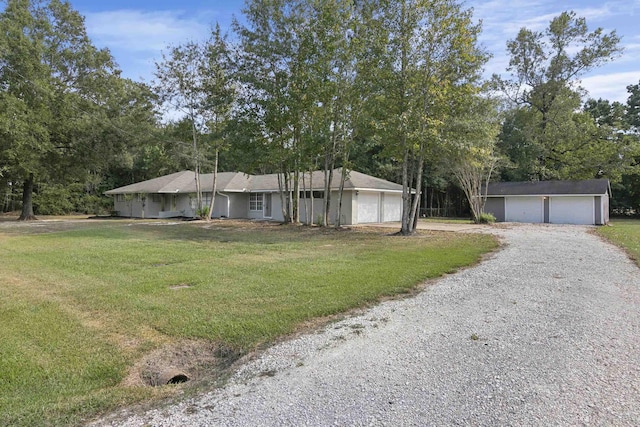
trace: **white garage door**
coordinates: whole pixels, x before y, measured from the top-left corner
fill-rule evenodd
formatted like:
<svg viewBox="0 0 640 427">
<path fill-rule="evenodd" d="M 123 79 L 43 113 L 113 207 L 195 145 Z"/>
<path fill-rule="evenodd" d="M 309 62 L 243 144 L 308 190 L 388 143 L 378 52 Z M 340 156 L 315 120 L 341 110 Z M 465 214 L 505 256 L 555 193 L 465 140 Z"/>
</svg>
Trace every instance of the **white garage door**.
<svg viewBox="0 0 640 427">
<path fill-rule="evenodd" d="M 374 223 L 379 222 L 379 197 L 378 193 L 365 193 L 361 191 L 358 195 L 358 199 L 357 203 L 358 209 L 357 220 L 358 218 L 358 223 Z"/>
<path fill-rule="evenodd" d="M 509 222 L 536 223 L 541 223 L 544 221 L 543 210 L 543 201 L 542 197 L 507 197 L 505 207 L 505 220 Z"/>
<path fill-rule="evenodd" d="M 577 224 L 590 225 L 595 223 L 594 212 L 594 197 L 550 197 L 550 203 L 549 222 L 559 224 Z"/>
<path fill-rule="evenodd" d="M 398 194 L 386 193 L 384 194 L 383 211 L 383 222 L 396 221 L 401 221 L 402 213 L 402 195 Z"/>
</svg>

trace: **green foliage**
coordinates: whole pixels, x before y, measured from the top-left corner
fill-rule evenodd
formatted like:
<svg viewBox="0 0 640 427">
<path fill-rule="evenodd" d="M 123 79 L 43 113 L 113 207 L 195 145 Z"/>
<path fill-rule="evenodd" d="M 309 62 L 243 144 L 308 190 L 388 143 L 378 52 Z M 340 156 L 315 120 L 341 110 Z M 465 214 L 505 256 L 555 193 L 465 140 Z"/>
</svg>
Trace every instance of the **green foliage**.
<svg viewBox="0 0 640 427">
<path fill-rule="evenodd" d="M 508 114 L 503 129 L 500 145 L 513 164 L 513 170 L 505 172 L 505 178 L 518 180 L 575 179 L 607 177 L 614 181 L 620 180 L 621 176 L 633 164 L 633 154 L 636 149 L 631 142 L 612 128 L 610 110 L 597 123 L 589 113 L 580 110 L 582 90 L 578 86 L 580 75 L 615 58 L 621 53 L 620 40 L 614 31 L 606 34 L 599 28 L 589 33 L 585 20 L 576 16 L 574 12 L 564 12 L 552 20 L 545 32 L 536 32 L 523 28 L 514 40 L 510 40 L 507 44 L 511 57 L 508 69 L 512 77 L 508 81 L 494 75 L 494 83 L 518 106 Z M 591 105 L 590 112 L 602 111 L 602 106 Z"/>
<path fill-rule="evenodd" d="M 447 143 L 442 151 L 442 161 L 451 172 L 466 195 L 473 217 L 478 218 L 482 213 L 486 198 L 482 196 L 487 185 L 490 181 L 500 159 L 496 152 L 496 137 L 500 127 L 496 100 L 483 96 L 478 96 L 469 99 L 464 109 L 460 107 L 458 117 L 453 118 L 447 126 Z"/>
<path fill-rule="evenodd" d="M 178 147 L 173 151 L 180 157 L 191 157 L 190 165 L 195 174 L 197 206 L 202 206 L 202 190 L 199 176 L 202 168 L 208 166 L 207 162 L 208 158 L 214 157 L 213 170 L 217 174 L 219 150 L 227 148 L 225 143 L 229 117 L 235 98 L 235 90 L 230 77 L 231 71 L 230 56 L 225 39 L 221 34 L 219 26 L 216 25 L 210 39 L 204 43 L 190 42 L 170 48 L 168 53 L 163 53 L 162 61 L 156 63 L 156 74 L 155 89 L 163 106 L 169 110 L 176 110 L 183 114 L 183 118 L 168 127 L 174 131 L 175 142 Z M 215 153 L 212 157 L 209 152 Z"/>
<path fill-rule="evenodd" d="M 201 206 L 203 207 L 199 207 L 196 211 L 196 216 L 200 218 L 207 218 L 209 213 L 209 206 Z"/>
<path fill-rule="evenodd" d="M 107 49 L 95 49 L 86 33 L 83 19 L 68 3 L 57 0 L 34 1 L 8 0 L 0 16 L 0 50 L 2 57 L 0 70 L 0 163 L 13 183 L 23 185 L 25 189 L 22 218 L 27 219 L 32 216 L 31 194 L 34 183 L 67 184 L 71 181 L 80 182 L 92 173 L 104 171 L 113 156 L 136 132 L 127 133 L 123 128 L 134 123 L 130 128 L 144 132 L 145 124 L 153 119 L 150 104 L 141 99 L 149 96 L 148 92 L 142 97 L 143 85 L 122 79 Z"/>
<path fill-rule="evenodd" d="M 52 186 L 42 186 L 39 191 L 34 194 L 34 213 L 41 215 L 62 215 L 74 212 L 74 204 L 70 201 L 71 195 L 69 189 L 64 186 L 58 185 Z"/>
<path fill-rule="evenodd" d="M 604 33 L 601 27 L 589 33 L 585 18 L 577 17 L 574 11 L 562 13 L 551 21 L 546 31 L 538 32 L 522 27 L 515 39 L 507 41 L 507 48 L 511 55 L 508 70 L 512 75 L 512 80 L 504 80 L 494 75 L 494 81 L 516 102 L 527 105 L 543 114 L 547 114 L 557 98 L 563 91 L 575 89 L 576 79 L 592 69 L 611 61 L 621 54 L 620 40 L 615 31 Z"/>
<path fill-rule="evenodd" d="M 496 219 L 494 215 L 490 213 L 481 213 L 476 217 L 474 221 L 477 223 L 482 224 L 491 224 L 495 223 Z"/>
<path fill-rule="evenodd" d="M 379 65 L 373 65 L 370 84 L 375 90 L 371 103 L 375 128 L 375 137 L 383 141 L 384 154 L 402 164 L 403 202 L 402 234 L 408 234 L 415 230 L 415 215 L 418 205 L 418 198 L 411 198 L 408 190 L 413 187 L 420 193 L 425 160 L 431 155 L 439 155 L 438 150 L 447 139 L 447 126 L 480 90 L 480 78 L 481 70 L 488 57 L 477 41 L 481 28 L 472 21 L 472 12 L 456 1 L 435 1 L 408 0 L 383 3 L 380 11 L 376 11 L 377 21 L 373 28 L 380 31 L 372 37 Z"/>
<path fill-rule="evenodd" d="M 148 224 L 88 221 L 83 223 L 50 223 L 36 227 L 3 228 L 0 246 L 3 257 L 0 270 L 3 285 L 0 289 L 0 370 L 0 413 L 6 426 L 76 425 L 112 407 L 144 400 L 153 392 L 121 382 L 130 368 L 152 350 L 187 339 L 201 339 L 243 353 L 293 331 L 305 322 L 377 301 L 382 296 L 406 292 L 421 282 L 477 261 L 482 254 L 498 246 L 492 236 L 437 233 L 426 239 L 406 239 L 373 232 L 330 232 L 313 227 L 275 227 L 225 223 L 210 229 L 190 223 L 152 227 Z M 175 285 L 189 284 L 189 288 L 171 289 Z"/>
<path fill-rule="evenodd" d="M 638 126 L 638 116 L 640 109 L 640 84 L 627 86 L 629 96 L 626 104 L 599 99 L 598 101 L 591 99 L 585 104 L 584 108 L 594 119 L 602 138 L 607 138 L 617 146 L 617 150 L 611 150 L 614 154 L 613 159 L 618 166 L 616 170 L 620 176 L 613 180 L 612 187 L 613 197 L 611 201 L 611 206 L 613 214 L 636 215 L 640 210 L 640 152 L 640 130 Z"/>
<path fill-rule="evenodd" d="M 34 195 L 34 212 L 38 215 L 63 215 L 73 213 L 96 214 L 103 214 L 108 213 L 113 206 L 113 200 L 105 196 L 89 193 L 83 184 L 77 184 L 63 185 L 56 184 L 50 185 L 40 185 L 37 191 Z"/>
<path fill-rule="evenodd" d="M 627 86 L 627 91 L 629 95 L 627 102 L 627 109 L 625 115 L 625 120 L 634 130 L 636 135 L 640 135 L 640 82 L 637 84 Z"/>
</svg>

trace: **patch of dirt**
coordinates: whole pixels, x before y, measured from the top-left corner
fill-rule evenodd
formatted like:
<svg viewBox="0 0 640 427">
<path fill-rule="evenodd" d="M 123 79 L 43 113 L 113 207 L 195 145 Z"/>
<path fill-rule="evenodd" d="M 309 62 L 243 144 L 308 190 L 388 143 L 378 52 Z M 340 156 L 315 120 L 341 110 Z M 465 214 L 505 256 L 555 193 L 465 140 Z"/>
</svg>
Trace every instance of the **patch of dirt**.
<svg viewBox="0 0 640 427">
<path fill-rule="evenodd" d="M 174 290 L 184 289 L 186 288 L 190 288 L 193 286 L 190 284 L 184 283 L 180 283 L 180 284 L 169 286 L 169 289 Z"/>
<path fill-rule="evenodd" d="M 203 228 L 208 229 L 229 229 L 231 228 L 235 230 L 252 231 L 257 229 L 270 228 L 274 228 L 283 225 L 282 223 L 274 221 L 259 220 L 239 219 L 212 219 L 211 221 L 199 220 L 192 222 Z"/>
<path fill-rule="evenodd" d="M 196 381 L 207 379 L 214 379 L 238 358 L 237 353 L 222 347 L 216 343 L 203 340 L 179 340 L 179 341 L 168 344 L 150 352 L 136 362 L 120 385 L 127 387 L 134 387 L 157 386 L 166 384 L 165 377 L 168 372 L 185 375 L 189 381 Z"/>
</svg>

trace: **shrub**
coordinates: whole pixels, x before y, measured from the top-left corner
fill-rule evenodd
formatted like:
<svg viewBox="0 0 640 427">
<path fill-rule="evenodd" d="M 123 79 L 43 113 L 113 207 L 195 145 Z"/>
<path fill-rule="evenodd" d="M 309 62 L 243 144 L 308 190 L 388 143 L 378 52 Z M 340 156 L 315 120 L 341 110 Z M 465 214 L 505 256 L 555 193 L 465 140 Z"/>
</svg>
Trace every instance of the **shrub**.
<svg viewBox="0 0 640 427">
<path fill-rule="evenodd" d="M 74 206 L 70 199 L 72 196 L 68 188 L 61 185 L 41 185 L 33 195 L 33 206 L 35 214 L 44 215 L 63 215 L 73 211 Z"/>
<path fill-rule="evenodd" d="M 102 214 L 108 212 L 113 207 L 111 199 L 101 195 L 91 194 L 86 191 L 84 185 L 80 183 L 73 183 L 68 185 L 54 184 L 48 184 L 40 185 L 33 196 L 34 212 L 41 215 L 62 215 L 74 212 L 88 214 Z"/>
<path fill-rule="evenodd" d="M 481 213 L 475 220 L 476 223 L 481 224 L 490 224 L 495 223 L 496 219 L 494 215 L 490 213 Z"/>
<path fill-rule="evenodd" d="M 201 206 L 203 207 L 198 208 L 196 212 L 196 216 L 200 218 L 208 218 L 209 208 L 208 206 Z"/>
</svg>

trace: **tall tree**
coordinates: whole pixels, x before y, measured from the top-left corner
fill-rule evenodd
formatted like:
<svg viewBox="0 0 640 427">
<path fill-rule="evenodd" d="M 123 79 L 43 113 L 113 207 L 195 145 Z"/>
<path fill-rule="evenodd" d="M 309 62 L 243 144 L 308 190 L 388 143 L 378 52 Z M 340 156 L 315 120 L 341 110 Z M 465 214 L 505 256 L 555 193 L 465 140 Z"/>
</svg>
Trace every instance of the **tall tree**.
<svg viewBox="0 0 640 427">
<path fill-rule="evenodd" d="M 640 82 L 637 84 L 627 86 L 627 90 L 629 94 L 627 101 L 626 107 L 625 120 L 631 127 L 636 134 L 640 136 Z"/>
<path fill-rule="evenodd" d="M 515 39 L 508 42 L 507 47 L 511 57 L 508 70 L 511 74 L 510 80 L 494 76 L 495 85 L 521 110 L 511 117 L 529 125 L 525 132 L 518 132 L 518 138 L 525 137 L 525 141 L 502 140 L 506 151 L 524 152 L 509 145 L 516 143 L 527 147 L 526 154 L 535 156 L 526 167 L 530 179 L 562 178 L 578 172 L 576 167 L 581 163 L 591 168 L 578 171 L 582 175 L 595 175 L 598 171 L 593 170 L 610 155 L 609 150 L 601 150 L 599 137 L 594 136 L 595 128 L 585 115 L 573 113 L 580 108 L 582 90 L 579 86 L 579 79 L 584 73 L 613 59 L 621 53 L 620 40 L 615 31 L 605 34 L 601 28 L 589 32 L 585 19 L 577 17 L 574 12 L 564 12 L 552 20 L 545 32 L 537 32 L 522 28 Z M 603 158 L 598 159 L 595 150 L 603 152 Z M 584 155 L 590 156 L 587 162 L 579 159 Z M 509 125 L 516 123 L 510 120 Z"/>
<path fill-rule="evenodd" d="M 321 224 L 327 226 L 330 221 L 333 169 L 343 165 L 343 174 L 339 177 L 341 189 L 348 170 L 350 149 L 357 134 L 357 122 L 361 119 L 362 101 L 366 96 L 366 90 L 358 90 L 358 76 L 364 69 L 361 62 L 363 48 L 366 44 L 365 33 L 368 4 L 346 0 L 278 0 L 274 1 L 254 0 L 247 5 L 247 26 L 235 25 L 243 44 L 243 80 L 252 98 L 247 104 L 261 123 L 262 139 L 271 149 L 267 161 L 280 175 L 284 194 L 291 194 L 292 198 L 282 198 L 284 218 L 295 222 L 299 220 L 299 189 L 302 172 L 320 167 L 324 172 L 324 202 Z M 310 221 L 312 208 L 308 208 L 306 220 Z M 341 202 L 339 190 L 338 211 Z M 336 226 L 342 218 L 338 215 Z"/>
<path fill-rule="evenodd" d="M 34 219 L 32 197 L 35 185 L 42 181 L 63 181 L 73 175 L 86 173 L 86 155 L 103 142 L 89 138 L 94 113 L 104 107 L 98 100 L 103 99 L 111 80 L 119 74 L 108 51 L 96 49 L 87 36 L 83 18 L 66 2 L 54 0 L 33 3 L 27 0 L 8 0 L 5 9 L 0 15 L 0 134 L 0 158 L 15 182 L 22 182 L 23 190 L 21 220 Z"/>
<path fill-rule="evenodd" d="M 584 109 L 594 120 L 601 135 L 616 146 L 615 154 L 612 159 L 616 166 L 612 182 L 613 196 L 611 206 L 620 213 L 628 214 L 640 210 L 640 148 L 639 115 L 640 93 L 639 84 L 626 86 L 629 96 L 626 104 L 599 99 L 597 100 L 589 99 L 585 105 Z"/>
<path fill-rule="evenodd" d="M 208 94 L 207 108 L 210 116 L 207 125 L 209 133 L 209 145 L 214 153 L 212 192 L 211 200 L 207 214 L 207 220 L 210 220 L 213 213 L 217 188 L 217 180 L 219 164 L 219 153 L 226 148 L 228 140 L 226 136 L 233 105 L 236 97 L 235 85 L 232 79 L 233 72 L 232 61 L 225 37 L 221 33 L 220 28 L 217 24 L 206 46 L 206 66 L 201 72 L 209 77 L 205 79 L 204 89 Z"/>
<path fill-rule="evenodd" d="M 252 0 L 247 3 L 244 11 L 245 23 L 234 22 L 234 28 L 239 37 L 241 45 L 241 54 L 238 75 L 243 87 L 245 116 L 257 121 L 259 132 L 253 132 L 253 142 L 268 147 L 267 156 L 262 162 L 267 171 L 277 173 L 280 187 L 281 205 L 285 222 L 297 221 L 297 208 L 294 204 L 298 194 L 299 156 L 302 104 L 308 101 L 304 98 L 305 86 L 305 69 L 302 60 L 304 47 L 299 33 L 306 29 L 305 2 L 293 0 Z"/>
<path fill-rule="evenodd" d="M 188 122 L 190 129 L 189 136 L 196 189 L 196 212 L 201 213 L 204 207 L 203 203 L 200 178 L 201 169 L 206 153 L 203 140 L 208 132 L 207 124 L 212 120 L 214 115 L 210 107 L 214 101 L 209 90 L 213 84 L 210 80 L 215 79 L 215 75 L 207 73 L 208 65 L 207 46 L 200 42 L 191 41 L 177 46 L 171 47 L 167 53 L 163 53 L 162 60 L 156 63 L 155 81 L 154 88 L 165 108 L 169 111 L 180 116 L 180 120 Z M 177 144 L 185 144 L 185 140 Z"/>
<path fill-rule="evenodd" d="M 380 72 L 375 78 L 377 83 L 380 103 L 377 125 L 380 137 L 385 139 L 385 150 L 389 156 L 399 160 L 402 166 L 403 208 L 401 234 L 406 235 L 416 231 L 419 197 L 412 195 L 412 187 L 420 195 L 426 154 L 433 146 L 442 143 L 446 121 L 455 113 L 456 105 L 462 105 L 477 92 L 481 69 L 488 57 L 476 42 L 481 28 L 472 22 L 472 11 L 463 9 L 461 4 L 452 0 L 399 0 L 381 3 L 381 23 L 376 27 L 384 33 L 384 38 L 374 38 L 383 41 Z"/>
<path fill-rule="evenodd" d="M 315 0 L 310 2 L 309 19 L 309 27 L 313 31 L 307 31 L 304 35 L 307 48 L 304 60 L 308 78 L 308 93 L 310 100 L 305 117 L 304 139 L 307 157 L 311 160 L 321 158 L 324 171 L 324 204 L 321 224 L 327 226 L 330 221 L 330 213 L 332 209 L 331 188 L 335 178 L 339 180 L 338 191 L 336 227 L 340 227 L 343 188 L 350 166 L 350 153 L 358 132 L 358 125 L 361 120 L 364 100 L 368 97 L 368 92 L 364 86 L 362 77 L 367 71 L 363 65 L 364 50 L 367 42 L 367 26 L 370 22 L 370 5 L 366 3 L 360 4 L 351 1 L 331 0 Z M 342 166 L 341 176 L 333 177 L 333 171 L 337 165 Z M 314 161 L 306 163 L 306 168 L 314 168 Z"/>
<path fill-rule="evenodd" d="M 480 222 L 483 213 L 486 200 L 487 188 L 500 159 L 496 149 L 496 140 L 500 127 L 498 110 L 496 101 L 485 96 L 477 96 L 458 110 L 458 114 L 447 124 L 448 133 L 443 155 L 440 156 L 445 162 L 465 194 L 471 210 L 472 216 L 475 222 Z"/>
</svg>

